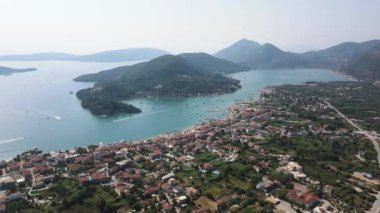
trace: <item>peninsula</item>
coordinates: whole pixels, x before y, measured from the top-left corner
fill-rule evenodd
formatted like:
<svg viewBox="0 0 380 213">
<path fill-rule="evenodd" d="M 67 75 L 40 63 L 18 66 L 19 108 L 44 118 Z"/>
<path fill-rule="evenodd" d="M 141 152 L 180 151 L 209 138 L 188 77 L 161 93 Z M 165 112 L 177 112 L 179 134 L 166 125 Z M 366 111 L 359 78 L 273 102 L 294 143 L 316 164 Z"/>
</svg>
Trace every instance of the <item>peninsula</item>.
<svg viewBox="0 0 380 213">
<path fill-rule="evenodd" d="M 9 75 L 15 73 L 19 73 L 26 72 L 35 71 L 38 69 L 33 68 L 17 69 L 6 67 L 0 66 L 0 75 Z"/>
<path fill-rule="evenodd" d="M 81 100 L 83 108 L 90 110 L 95 115 L 109 116 L 119 113 L 135 113 L 141 110 L 120 101 L 135 98 L 182 97 L 188 97 L 215 94 L 232 93 L 241 87 L 239 81 L 220 74 L 249 70 L 250 68 L 232 63 L 212 56 L 204 53 L 193 53 L 195 54 L 173 55 L 168 55 L 159 57 L 150 61 L 141 63 L 131 66 L 124 66 L 101 72 L 77 77 L 75 81 L 95 82 L 95 85 L 91 88 L 81 90 L 77 93 L 77 97 Z"/>
</svg>

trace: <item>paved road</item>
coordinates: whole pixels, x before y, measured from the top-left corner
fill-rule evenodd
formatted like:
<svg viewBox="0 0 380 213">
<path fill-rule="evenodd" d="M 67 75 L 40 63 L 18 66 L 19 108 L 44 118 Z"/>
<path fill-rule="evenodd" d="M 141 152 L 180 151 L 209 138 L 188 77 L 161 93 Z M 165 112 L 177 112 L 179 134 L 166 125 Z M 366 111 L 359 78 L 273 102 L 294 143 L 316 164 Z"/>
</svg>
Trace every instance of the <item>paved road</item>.
<svg viewBox="0 0 380 213">
<path fill-rule="evenodd" d="M 365 135 L 372 143 L 377 153 L 377 159 L 380 167 L 380 149 L 378 141 L 377 141 L 373 135 L 367 131 L 362 129 L 361 127 L 356 124 L 350 119 L 342 113 L 340 111 L 327 101 L 325 100 L 324 102 L 330 107 L 334 110 L 342 117 L 352 126 Z M 380 193 L 378 193 L 376 197 L 377 198 L 372 207 L 369 213 L 380 213 Z"/>
<path fill-rule="evenodd" d="M 380 162 L 380 147 L 378 141 L 376 141 L 375 137 L 369 133 L 370 132 L 364 130 L 356 124 L 350 119 L 342 113 L 327 101 L 325 101 L 326 104 L 333 109 L 342 117 L 351 125 L 366 136 L 372 143 L 374 147 L 377 152 L 377 158 L 379 164 Z"/>
</svg>

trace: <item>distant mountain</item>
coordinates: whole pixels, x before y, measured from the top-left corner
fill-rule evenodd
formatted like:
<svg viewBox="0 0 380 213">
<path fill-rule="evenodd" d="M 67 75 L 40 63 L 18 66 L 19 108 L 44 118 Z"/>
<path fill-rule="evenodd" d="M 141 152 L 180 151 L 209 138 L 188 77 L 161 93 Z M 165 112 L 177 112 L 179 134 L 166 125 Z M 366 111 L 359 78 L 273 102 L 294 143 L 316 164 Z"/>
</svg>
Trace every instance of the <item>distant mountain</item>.
<svg viewBox="0 0 380 213">
<path fill-rule="evenodd" d="M 149 60 L 163 55 L 167 55 L 168 53 L 162 50 L 151 48 L 129 48 L 131 49 L 114 50 L 101 52 L 93 54 L 83 55 L 74 55 L 65 53 L 57 52 L 51 52 L 30 54 L 16 55 L 4 55 L 0 56 L 0 61 L 43 61 L 50 60 L 73 61 L 96 62 L 111 62 L 128 61 L 145 60 Z"/>
<path fill-rule="evenodd" d="M 17 69 L 6 67 L 0 66 L 0 75 L 7 74 L 19 73 L 24 72 L 36 71 L 36 69 L 34 68 Z"/>
<path fill-rule="evenodd" d="M 177 55 L 186 61 L 186 62 L 195 67 L 197 67 L 207 72 L 223 74 L 228 74 L 237 72 L 246 71 L 250 70 L 251 68 L 247 66 L 243 66 L 226 60 L 220 59 L 208 54 L 204 53 L 186 53 L 182 54 Z"/>
<path fill-rule="evenodd" d="M 166 55 L 154 59 L 148 62 L 141 63 L 131 66 L 125 66 L 93 74 L 80 76 L 73 80 L 77 81 L 96 82 L 94 87 L 82 90 L 77 93 L 77 96 L 82 102 L 83 107 L 90 110 L 95 115 L 112 115 L 115 113 L 107 113 L 112 111 L 105 107 L 106 111 L 94 111 L 105 103 L 120 103 L 120 101 L 138 97 L 185 97 L 233 92 L 240 88 L 239 81 L 215 73 L 214 69 L 208 70 L 202 69 L 206 67 L 216 67 L 216 65 L 211 66 L 210 64 L 205 65 L 201 63 L 197 66 L 189 62 L 179 55 L 175 56 L 171 55 Z M 231 64 L 216 59 L 215 62 L 223 64 Z M 127 110 L 123 113 L 130 113 Z M 213 57 L 205 55 L 204 57 Z"/>
<path fill-rule="evenodd" d="M 27 54 L 17 55 L 4 55 L 0 56 L 0 61 L 37 61 L 56 60 L 73 60 L 76 56 L 70 54 L 58 52 L 48 52 L 44 53 Z"/>
<path fill-rule="evenodd" d="M 331 67 L 336 68 L 342 67 L 348 64 L 352 60 L 354 60 L 362 56 L 372 50 L 375 46 L 380 45 L 380 40 L 372 40 L 368 41 L 359 43 L 355 42 L 345 42 L 325 49 L 317 51 L 311 51 L 303 54 L 306 55 L 315 55 L 319 57 L 323 58 L 328 62 Z"/>
<path fill-rule="evenodd" d="M 79 61 L 86 61 L 107 62 L 130 61 L 145 60 L 149 60 L 160 56 L 170 54 L 167 52 L 162 50 L 151 48 L 129 48 L 131 49 L 126 49 L 116 50 L 106 51 L 88 55 L 84 55 L 76 57 L 74 60 Z"/>
<path fill-rule="evenodd" d="M 347 65 L 341 68 L 341 71 L 353 76 L 359 79 L 370 80 L 380 80 L 380 44 L 374 47 L 366 53 L 358 57 L 355 57 L 355 59 L 349 61 Z"/>
<path fill-rule="evenodd" d="M 216 57 L 231 61 L 235 63 L 244 64 L 249 61 L 252 57 L 253 56 L 255 56 L 261 47 L 261 46 L 258 42 L 252 41 L 245 39 L 243 39 L 239 41 L 224 49 L 223 49 L 213 55 Z"/>
<path fill-rule="evenodd" d="M 214 54 L 214 56 L 233 62 L 244 65 L 267 69 L 282 68 L 325 68 L 338 70 L 347 65 L 352 61 L 364 55 L 376 46 L 380 44 L 380 40 L 373 40 L 360 43 L 351 42 L 347 42 L 328 48 L 316 51 L 311 51 L 304 53 L 293 53 L 284 51 L 271 44 L 267 44 L 261 45 L 254 41 L 243 39 L 224 49 Z"/>
<path fill-rule="evenodd" d="M 253 67 L 268 69 L 277 68 L 293 68 L 310 67 L 317 66 L 321 61 L 325 62 L 319 57 L 313 56 L 312 55 L 306 56 L 302 54 L 287 52 L 283 51 L 275 46 L 268 43 L 261 45 L 255 41 L 251 41 L 243 39 L 224 49 L 214 54 L 214 56 L 236 63 Z"/>
</svg>

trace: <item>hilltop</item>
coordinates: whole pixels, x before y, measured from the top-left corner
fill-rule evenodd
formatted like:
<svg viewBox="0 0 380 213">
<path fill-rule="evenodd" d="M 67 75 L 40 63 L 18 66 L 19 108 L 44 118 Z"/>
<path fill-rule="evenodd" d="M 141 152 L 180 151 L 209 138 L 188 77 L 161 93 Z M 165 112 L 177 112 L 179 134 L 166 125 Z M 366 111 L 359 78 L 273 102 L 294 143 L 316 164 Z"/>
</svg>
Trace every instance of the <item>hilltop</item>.
<svg viewBox="0 0 380 213">
<path fill-rule="evenodd" d="M 214 56 L 240 64 L 248 66 L 267 69 L 282 68 L 294 68 L 311 67 L 316 66 L 320 61 L 313 57 L 309 57 L 305 55 L 297 53 L 287 52 L 280 49 L 272 44 L 268 43 L 261 45 L 257 42 L 243 39 L 220 51 L 214 54 Z"/>
</svg>

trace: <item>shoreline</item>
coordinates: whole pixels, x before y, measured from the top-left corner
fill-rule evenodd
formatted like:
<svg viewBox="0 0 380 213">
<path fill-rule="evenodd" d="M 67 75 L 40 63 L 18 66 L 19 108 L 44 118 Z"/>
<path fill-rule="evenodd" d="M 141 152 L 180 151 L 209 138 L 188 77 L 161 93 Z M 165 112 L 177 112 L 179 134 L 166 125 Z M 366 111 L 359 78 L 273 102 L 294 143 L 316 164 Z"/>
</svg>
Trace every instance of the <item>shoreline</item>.
<svg viewBox="0 0 380 213">
<path fill-rule="evenodd" d="M 130 140 L 122 139 L 114 141 L 107 142 L 105 143 L 101 141 L 94 142 L 90 142 L 89 144 L 82 145 L 77 147 L 82 147 L 86 148 L 89 146 L 94 145 L 98 146 L 100 144 L 107 145 L 125 143 L 130 144 L 134 144 L 138 143 L 147 142 L 156 138 L 165 137 L 169 137 L 174 135 L 188 132 L 197 127 L 201 125 L 206 124 L 212 121 L 219 120 L 217 121 L 227 120 L 231 117 L 228 117 L 231 115 L 229 109 L 233 107 L 242 102 L 247 102 L 252 100 L 256 101 L 260 99 L 260 95 L 255 97 L 250 96 L 247 99 L 234 101 L 234 103 L 230 105 L 225 109 L 226 113 L 222 114 L 220 117 L 212 119 L 206 119 L 202 121 L 199 121 L 195 124 L 181 130 L 177 129 L 167 132 L 163 132 L 159 134 L 144 138 L 137 138 Z M 46 150 L 40 150 L 44 153 L 60 153 L 56 151 L 64 152 L 66 150 L 70 151 L 75 149 L 75 146 L 68 148 L 64 149 Z M 8 161 L 11 160 L 19 154 L 30 151 L 30 150 L 25 150 L 17 153 L 11 157 L 7 159 L 1 159 L 0 161 L 4 160 Z M 265 88 L 274 86 L 276 85 L 270 86 L 268 85 L 257 92 L 261 94 Z M 325 69 L 325 70 L 340 75 L 343 73 L 335 72 L 330 70 Z M 247 72 L 258 71 L 256 70 L 244 71 Z M 219 94 L 213 94 L 210 96 L 215 96 Z M 136 100 L 135 98 L 131 100 Z"/>
<path fill-rule="evenodd" d="M 169 132 L 165 132 L 154 136 L 143 139 L 138 139 L 127 141 L 129 140 L 122 139 L 118 141 L 104 143 L 101 141 L 98 142 L 98 144 L 94 143 L 89 144 L 85 146 L 81 146 L 72 148 L 67 150 L 70 151 L 75 150 L 75 148 L 88 148 L 88 146 L 105 146 L 119 144 L 124 144 L 135 145 L 143 143 L 144 144 L 148 144 L 154 142 L 154 140 L 161 138 L 168 138 L 173 137 L 177 135 L 189 133 L 196 130 L 195 129 L 203 125 L 208 124 L 212 122 L 219 121 L 226 121 L 231 119 L 232 112 L 231 109 L 238 106 L 238 105 L 243 104 L 249 102 L 256 102 L 260 100 L 260 98 L 255 98 L 251 97 L 251 98 L 245 100 L 241 100 L 237 101 L 231 105 L 226 109 L 227 113 L 221 116 L 223 118 L 211 119 L 207 119 L 204 121 L 193 125 L 187 128 L 180 130 L 174 130 Z M 38 147 L 34 147 L 24 151 L 8 159 L 4 159 L 0 160 L 0 162 L 3 161 L 7 162 L 11 161 L 16 157 L 37 149 L 39 151 Z M 56 150 L 46 151 L 40 150 L 43 154 L 49 154 L 53 155 L 54 154 L 65 153 L 66 150 L 63 150 L 58 149 Z M 259 91 L 261 95 L 265 90 L 266 88 L 272 86 L 268 86 Z"/>
<path fill-rule="evenodd" d="M 333 73 L 344 77 L 352 81 L 358 81 L 360 80 L 355 77 L 347 74 L 343 72 L 341 72 L 337 70 L 328 69 L 329 71 Z"/>
</svg>

